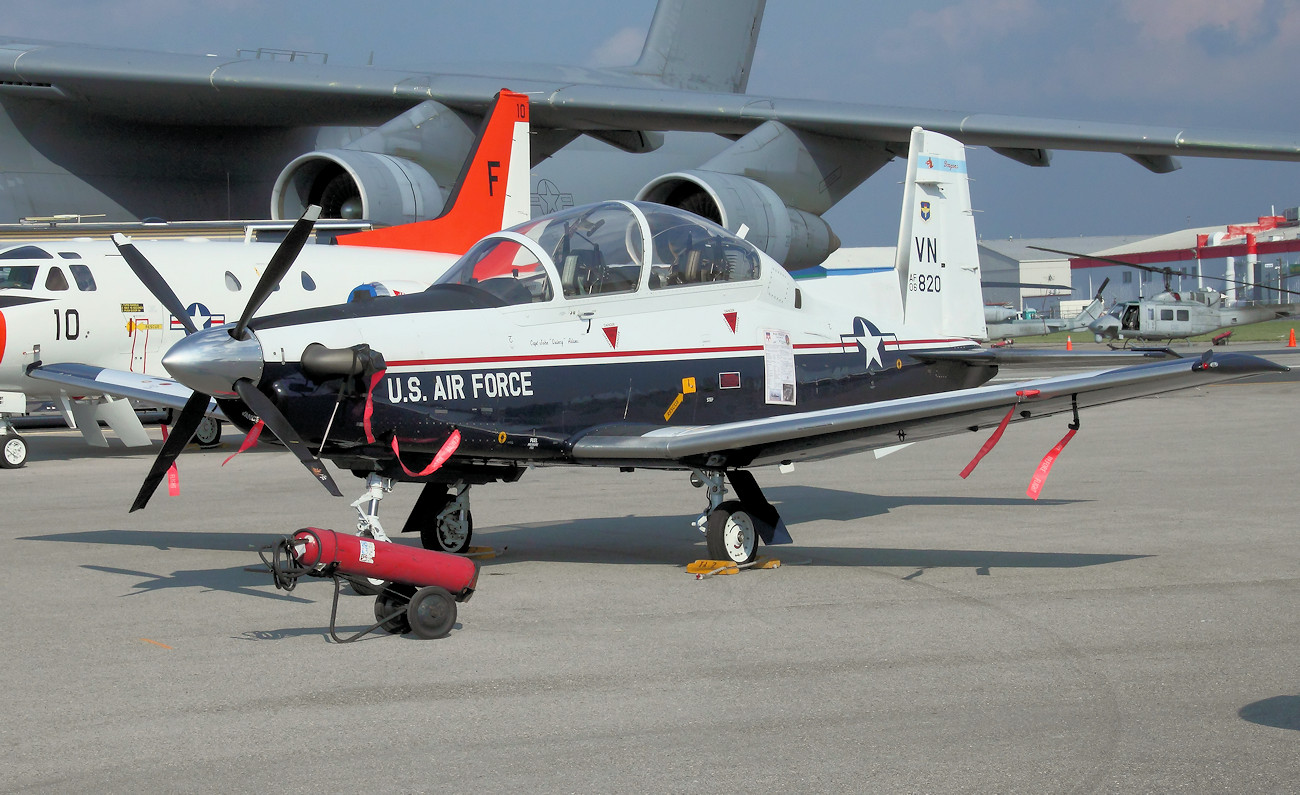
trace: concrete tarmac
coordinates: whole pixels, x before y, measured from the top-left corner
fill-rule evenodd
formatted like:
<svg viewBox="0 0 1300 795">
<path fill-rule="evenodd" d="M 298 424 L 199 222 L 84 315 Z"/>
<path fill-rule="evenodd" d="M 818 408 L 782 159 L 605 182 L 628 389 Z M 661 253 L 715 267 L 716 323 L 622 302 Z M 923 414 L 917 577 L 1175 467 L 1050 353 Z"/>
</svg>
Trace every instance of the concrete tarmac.
<svg viewBox="0 0 1300 795">
<path fill-rule="evenodd" d="M 30 432 L 31 457 L 25 469 L 0 471 L 5 502 L 1 533 L 5 689 L 0 790 L 18 792 L 304 791 L 378 787 L 390 791 L 838 790 L 921 792 L 1293 791 L 1300 774 L 1300 541 L 1297 537 L 1297 383 L 1291 377 L 1204 388 L 1087 411 L 1036 503 L 1024 491 L 1039 460 L 1066 432 L 1063 416 L 1014 426 L 968 480 L 956 477 L 988 432 L 923 443 L 878 461 L 869 455 L 755 473 L 790 525 L 796 545 L 771 549 L 783 567 L 695 581 L 683 566 L 705 555 L 703 538 L 689 523 L 705 501 L 680 472 L 535 469 L 519 483 L 474 488 L 475 542 L 499 549 L 449 637 L 435 641 L 384 635 L 343 646 L 327 640 L 332 585 L 311 579 L 287 595 L 257 572 L 255 548 L 308 524 L 349 531 L 362 481 L 339 474 L 347 499 L 329 498 L 284 450 L 266 446 L 219 466 L 232 449 L 182 455 L 179 498 L 160 492 L 144 512 L 126 513 L 154 452 L 89 451 L 68 431 Z M 374 599 L 344 593 L 340 631 L 370 624 Z M 417 493 L 406 485 L 384 499 L 381 516 L 398 529 Z"/>
</svg>

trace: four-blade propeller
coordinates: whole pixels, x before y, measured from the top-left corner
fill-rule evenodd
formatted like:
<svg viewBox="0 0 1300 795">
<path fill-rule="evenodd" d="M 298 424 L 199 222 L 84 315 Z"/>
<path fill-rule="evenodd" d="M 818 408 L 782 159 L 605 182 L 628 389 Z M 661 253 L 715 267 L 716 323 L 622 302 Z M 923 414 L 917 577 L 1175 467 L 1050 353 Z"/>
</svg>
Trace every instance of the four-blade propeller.
<svg viewBox="0 0 1300 795">
<path fill-rule="evenodd" d="M 247 330 L 248 324 L 292 266 L 308 238 L 320 213 L 320 207 L 312 205 L 295 224 L 275 252 L 254 289 L 237 324 L 227 332 L 224 328 L 207 332 L 206 346 L 237 345 L 252 339 Z M 228 386 L 265 424 L 331 494 L 341 496 L 339 489 L 321 461 L 314 456 L 285 416 L 249 377 L 236 377 Z M 172 430 L 149 471 L 130 510 L 135 511 L 144 508 L 167 471 L 194 434 L 208 411 L 212 396 L 196 388 L 175 420 Z M 131 269 L 163 306 L 186 327 L 187 339 L 198 331 L 174 292 L 145 256 L 122 235 L 115 235 L 113 241 Z M 229 335 L 214 341 L 212 333 Z"/>
</svg>

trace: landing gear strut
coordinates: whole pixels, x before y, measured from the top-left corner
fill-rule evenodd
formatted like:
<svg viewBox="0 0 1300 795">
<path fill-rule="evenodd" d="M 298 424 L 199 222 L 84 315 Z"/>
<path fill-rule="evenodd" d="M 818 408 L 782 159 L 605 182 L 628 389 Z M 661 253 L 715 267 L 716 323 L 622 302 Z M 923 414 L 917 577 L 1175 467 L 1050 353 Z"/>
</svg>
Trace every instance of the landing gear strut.
<svg viewBox="0 0 1300 795">
<path fill-rule="evenodd" d="M 728 561 L 738 564 L 752 563 L 756 558 L 760 538 L 767 545 L 788 543 L 792 541 L 776 509 L 766 500 L 752 475 L 747 470 L 694 470 L 691 481 L 696 487 L 707 487 L 708 506 L 694 524 L 706 534 L 706 546 L 710 559 Z M 738 500 L 725 500 L 727 479 L 737 492 Z"/>
<path fill-rule="evenodd" d="M 469 498 L 470 486 L 463 481 L 459 481 L 449 488 L 445 484 L 427 483 L 401 532 L 419 531 L 423 547 L 430 550 L 461 554 L 468 550 L 472 536 L 473 522 Z"/>
<path fill-rule="evenodd" d="M 386 478 L 374 473 L 367 475 L 367 492 L 350 505 L 358 511 L 357 532 L 359 536 L 386 542 L 390 540 L 383 529 L 378 516 L 378 506 L 384 495 L 392 490 L 394 482 L 392 478 Z M 381 579 L 354 577 L 346 577 L 353 590 L 360 595 L 379 595 L 384 588 L 386 582 Z"/>
</svg>

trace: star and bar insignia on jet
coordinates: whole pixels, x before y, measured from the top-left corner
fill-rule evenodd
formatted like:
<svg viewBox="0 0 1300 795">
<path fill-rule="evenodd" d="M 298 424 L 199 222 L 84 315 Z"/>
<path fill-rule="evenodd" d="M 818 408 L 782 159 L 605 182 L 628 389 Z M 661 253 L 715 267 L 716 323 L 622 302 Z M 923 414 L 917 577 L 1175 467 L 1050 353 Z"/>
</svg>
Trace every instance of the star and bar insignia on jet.
<svg viewBox="0 0 1300 795">
<path fill-rule="evenodd" d="M 186 307 L 186 313 L 191 319 L 195 328 L 206 329 L 214 325 L 224 324 L 226 316 L 222 313 L 212 313 L 204 304 L 195 302 Z M 181 330 L 185 328 L 184 324 L 174 316 L 171 316 L 170 325 L 171 330 Z"/>
<path fill-rule="evenodd" d="M 866 368 L 869 373 L 875 369 L 884 369 L 885 340 L 891 336 L 896 340 L 896 335 L 881 332 L 876 326 L 869 321 L 861 317 L 855 317 L 853 333 L 846 335 L 840 335 L 842 345 L 846 352 L 851 345 L 866 356 Z"/>
</svg>

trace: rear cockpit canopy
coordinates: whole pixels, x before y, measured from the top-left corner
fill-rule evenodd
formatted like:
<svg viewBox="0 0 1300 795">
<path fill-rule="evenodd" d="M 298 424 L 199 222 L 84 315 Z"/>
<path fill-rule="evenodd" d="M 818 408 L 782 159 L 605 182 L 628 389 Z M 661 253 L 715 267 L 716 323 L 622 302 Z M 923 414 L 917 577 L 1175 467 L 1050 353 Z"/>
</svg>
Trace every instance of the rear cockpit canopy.
<svg viewBox="0 0 1300 795">
<path fill-rule="evenodd" d="M 610 201 L 570 209 L 532 220 L 477 242 L 436 284 L 472 285 L 496 296 L 508 305 L 551 301 L 558 294 L 565 299 L 662 289 L 684 285 L 757 280 L 761 272 L 760 255 L 752 245 L 715 224 L 683 210 L 645 202 Z"/>
</svg>

